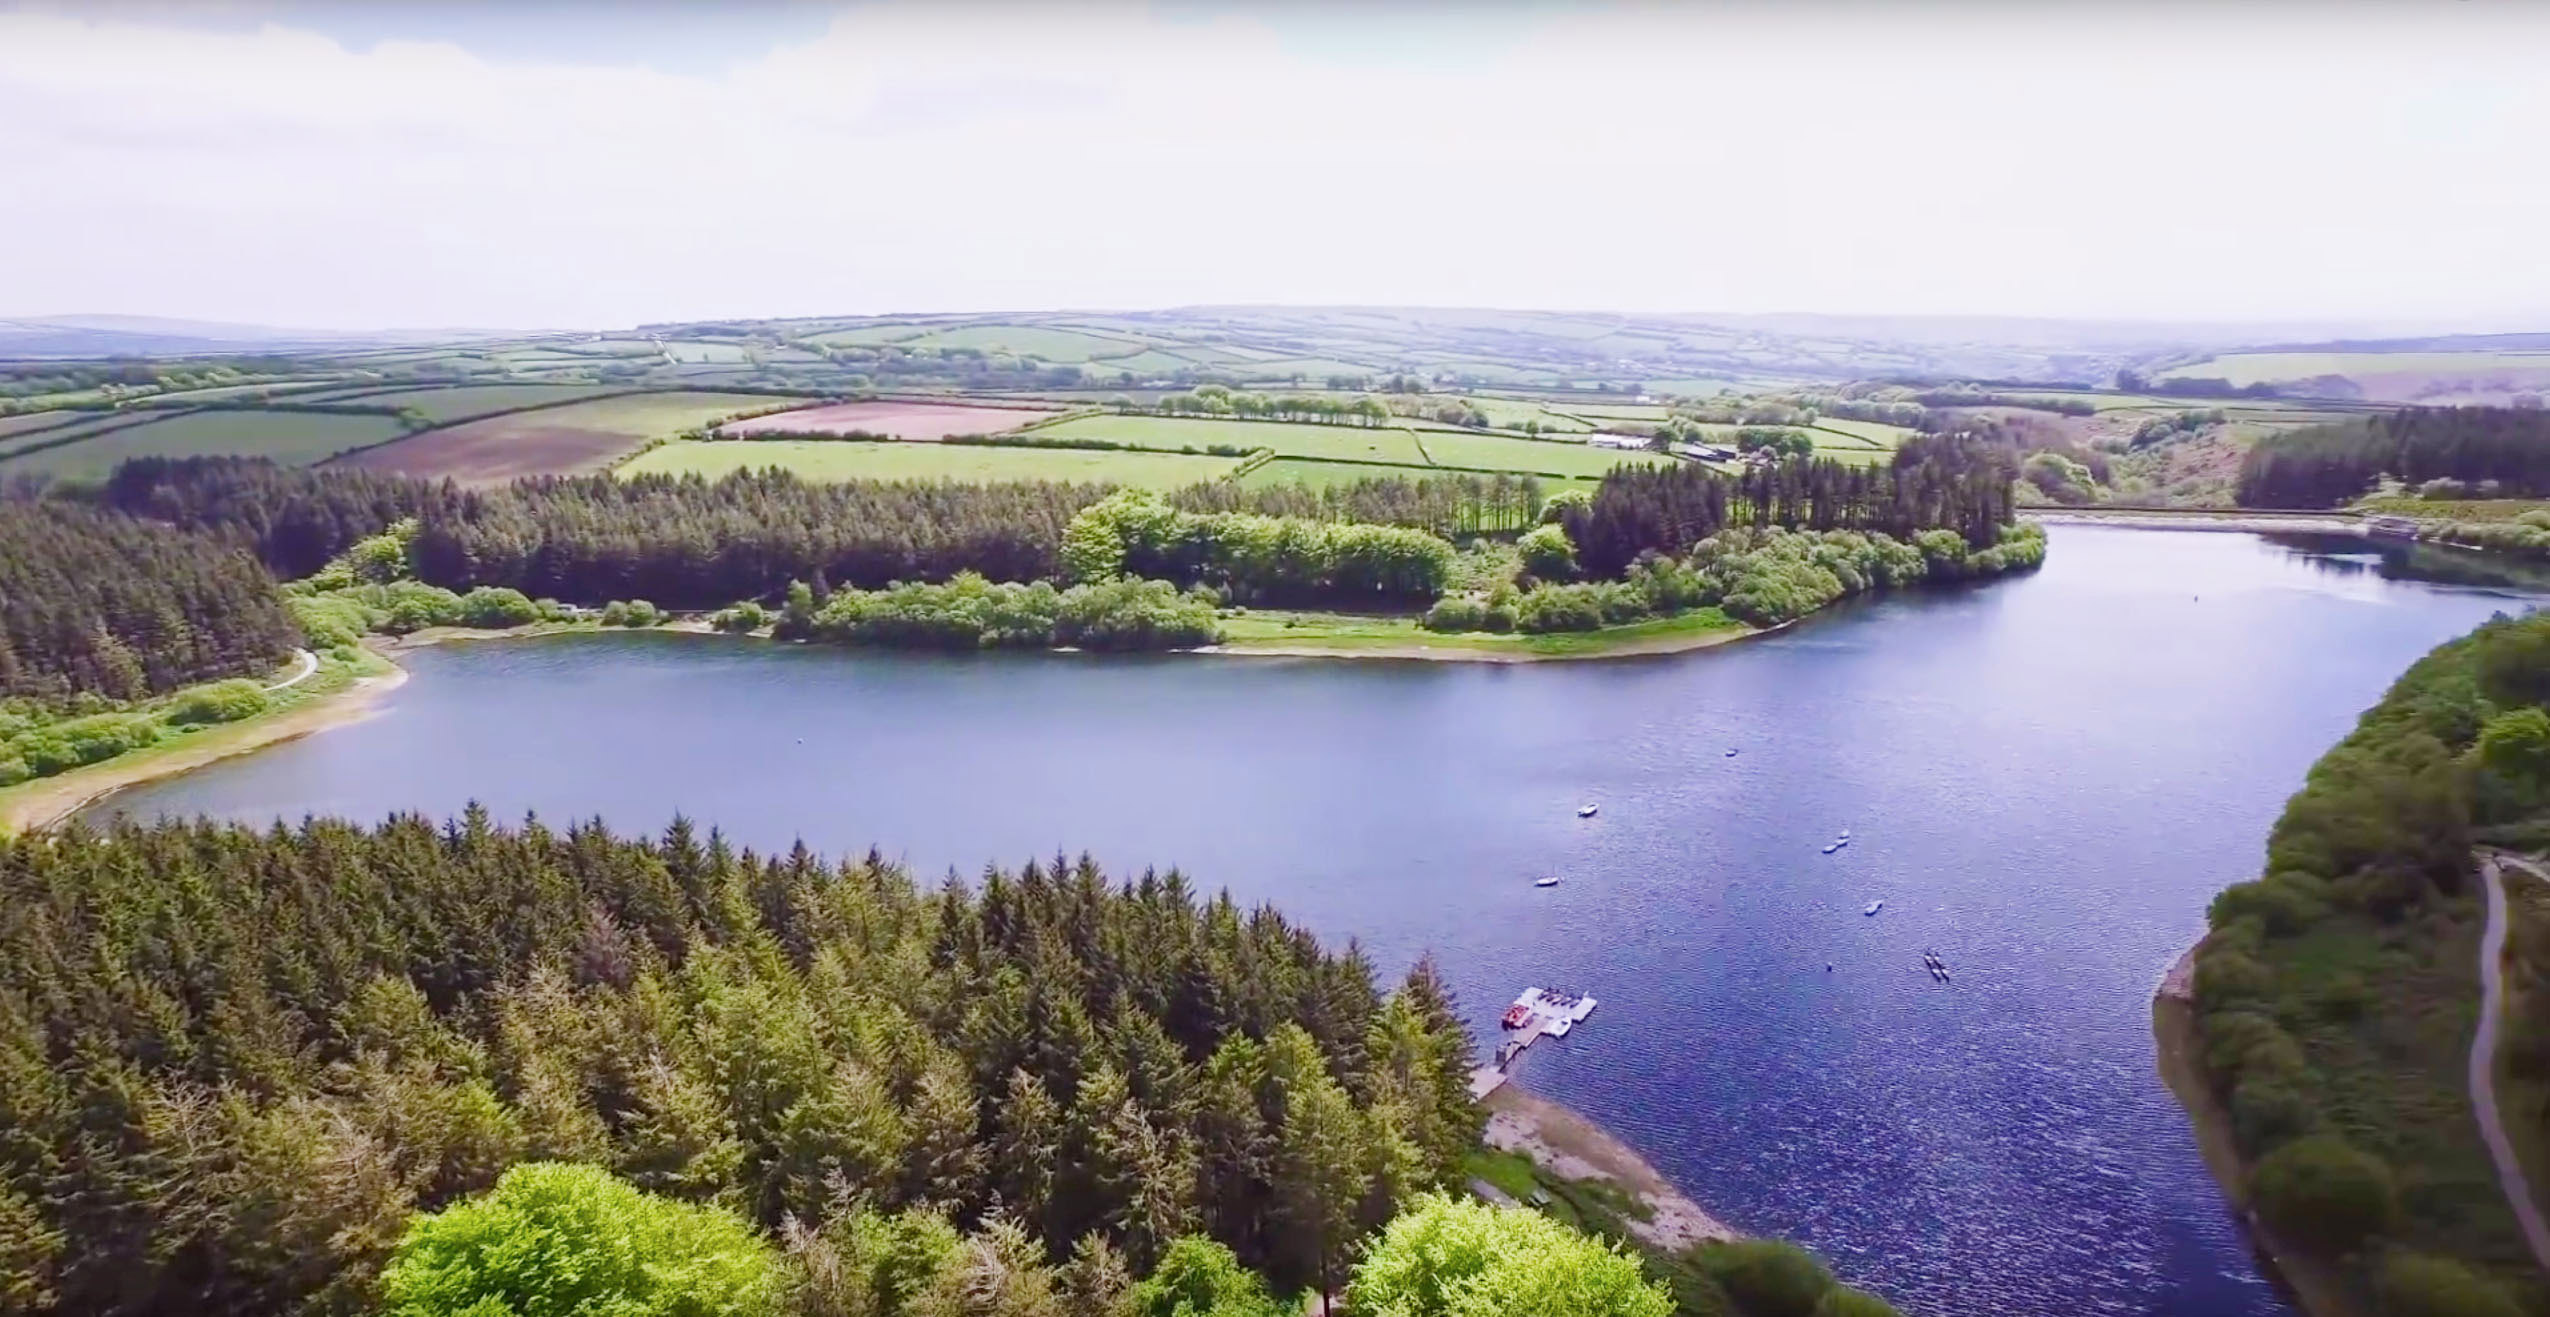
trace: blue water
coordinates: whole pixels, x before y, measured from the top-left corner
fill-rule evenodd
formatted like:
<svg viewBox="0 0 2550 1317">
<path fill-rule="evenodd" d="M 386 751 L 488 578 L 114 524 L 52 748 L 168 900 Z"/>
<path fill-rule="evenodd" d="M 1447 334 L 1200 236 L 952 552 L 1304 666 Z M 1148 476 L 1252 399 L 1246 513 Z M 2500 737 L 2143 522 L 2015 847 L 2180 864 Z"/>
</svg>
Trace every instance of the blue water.
<svg viewBox="0 0 2550 1317">
<path fill-rule="evenodd" d="M 680 810 L 748 844 L 898 854 L 927 876 L 1086 848 L 1118 872 L 1167 866 L 1283 908 L 1332 940 L 1359 938 L 1389 973 L 1432 949 L 1489 1043 L 1500 1006 L 1528 983 L 1578 987 L 1603 1001 L 1589 1026 L 1527 1054 L 1522 1079 L 1613 1127 L 1713 1211 L 1744 1230 L 1798 1238 L 1910 1311 L 1943 1314 L 2268 1314 L 2287 1310 L 2256 1269 L 2155 1069 L 2148 1000 L 2221 886 L 2252 874 L 2267 826 L 2308 765 L 2417 654 L 2523 599 L 2503 590 L 2418 583 L 2357 541 L 2277 543 L 2247 535 L 2057 528 L 2047 567 L 2031 578 L 1853 606 L 1770 638 L 1680 657 L 1530 666 L 1168 657 L 855 655 L 704 637 L 620 636 L 445 647 L 410 655 L 413 678 L 373 720 L 116 797 L 103 808 L 245 817 L 488 807 L 651 830 Z M 1921 970 L 1925 947 L 1955 967 L 1951 988 Z"/>
</svg>

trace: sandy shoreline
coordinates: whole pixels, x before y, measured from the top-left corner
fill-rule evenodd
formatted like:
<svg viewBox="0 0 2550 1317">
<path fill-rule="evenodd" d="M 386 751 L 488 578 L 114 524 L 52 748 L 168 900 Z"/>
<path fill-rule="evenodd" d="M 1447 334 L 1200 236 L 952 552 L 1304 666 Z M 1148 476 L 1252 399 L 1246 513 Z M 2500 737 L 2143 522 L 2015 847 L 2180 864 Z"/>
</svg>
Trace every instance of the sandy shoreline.
<svg viewBox="0 0 2550 1317">
<path fill-rule="evenodd" d="M 1400 645 L 1349 647 L 1329 647 L 1312 644 L 1227 644 L 1198 647 L 1187 652 L 1209 655 L 1346 659 L 1375 659 L 1497 663 L 1577 662 L 1689 652 L 1763 635 L 1783 628 L 1736 627 L 1689 634 L 1640 638 L 1592 653 L 1537 653 L 1521 651 L 1463 649 L 1455 646 Z"/>
<path fill-rule="evenodd" d="M 117 791 L 361 720 L 372 712 L 377 701 L 407 681 L 406 669 L 385 659 L 386 672 L 361 677 L 345 688 L 284 711 L 194 733 L 181 742 L 29 782 L 0 802 L 0 831 L 31 831 L 50 827 Z"/>
<path fill-rule="evenodd" d="M 2355 518 L 2330 515 L 2295 515 L 2279 516 L 2196 510 L 2184 512 L 2140 511 L 2100 512 L 2084 509 L 2029 508 L 2018 511 L 2019 518 L 2048 525 L 2106 526 L 2111 528 L 2259 533 L 2302 533 L 2363 534 L 2363 524 Z"/>
<path fill-rule="evenodd" d="M 1627 1192 L 1650 1212 L 1648 1220 L 1626 1223 L 1649 1246 L 1675 1255 L 1701 1242 L 1736 1239 L 1739 1234 L 1685 1196 L 1633 1150 L 1593 1122 L 1565 1106 L 1526 1092 L 1510 1081 L 1492 1092 L 1483 1102 L 1491 1114 L 1484 1139 L 1490 1147 L 1527 1156 L 1542 1169 L 1562 1179 L 1609 1181 Z"/>
</svg>

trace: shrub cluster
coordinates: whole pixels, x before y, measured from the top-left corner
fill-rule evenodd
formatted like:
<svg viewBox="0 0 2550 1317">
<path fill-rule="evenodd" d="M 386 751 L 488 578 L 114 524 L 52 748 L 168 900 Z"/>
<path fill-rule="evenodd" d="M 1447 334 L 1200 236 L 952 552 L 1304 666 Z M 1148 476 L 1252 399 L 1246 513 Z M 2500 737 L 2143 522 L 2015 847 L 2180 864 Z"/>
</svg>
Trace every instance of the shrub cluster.
<svg viewBox="0 0 2550 1317">
<path fill-rule="evenodd" d="M 1925 530 L 1906 542 L 1879 532 L 1832 531 L 1729 530 L 1703 541 L 1683 560 L 1650 555 L 1635 562 L 1621 581 L 1539 585 L 1535 589 L 1446 598 L 1429 611 L 1423 625 L 1439 631 L 1583 631 L 1710 606 L 1756 626 L 1778 625 L 1806 615 L 1850 595 L 1935 581 L 1982 578 L 2041 565 L 2046 543 L 2041 527 L 2023 523 L 2005 527 L 1997 544 L 1975 551 L 1953 530 Z"/>
<path fill-rule="evenodd" d="M 1189 513 L 1152 491 L 1120 490 L 1080 511 L 1064 530 L 1062 565 L 1072 581 L 1091 582 L 1126 574 L 1189 585 L 1208 584 L 1234 600 L 1253 603 L 1324 603 L 1348 606 L 1431 601 L 1440 594 L 1453 564 L 1454 548 L 1436 534 L 1400 526 L 1334 522 L 1242 512 Z"/>
<path fill-rule="evenodd" d="M 1070 647 L 1120 651 L 1184 648 L 1213 643 L 1219 638 L 1214 601 L 1205 591 L 1182 592 L 1165 581 L 1118 578 L 1058 590 L 1049 583 L 996 583 L 969 572 L 944 583 L 907 583 L 876 591 L 837 590 L 821 607 L 809 608 L 802 587 L 792 590 L 792 605 L 778 627 L 781 636 L 857 645 L 951 650 Z"/>
</svg>

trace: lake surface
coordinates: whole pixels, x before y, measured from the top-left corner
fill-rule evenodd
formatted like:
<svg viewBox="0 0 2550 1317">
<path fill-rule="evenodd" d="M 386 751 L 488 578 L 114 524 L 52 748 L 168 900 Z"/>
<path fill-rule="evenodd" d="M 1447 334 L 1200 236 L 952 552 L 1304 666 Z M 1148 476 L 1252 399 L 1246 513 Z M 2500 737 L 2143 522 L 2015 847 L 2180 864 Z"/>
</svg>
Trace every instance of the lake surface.
<svg viewBox="0 0 2550 1317">
<path fill-rule="evenodd" d="M 1167 657 L 865 655 L 706 637 L 639 635 L 447 646 L 407 656 L 414 677 L 373 720 L 118 796 L 94 812 L 205 812 L 239 818 L 489 808 L 650 831 L 681 811 L 749 845 L 900 854 L 926 878 L 1086 848 L 1119 874 L 1157 865 L 1279 905 L 1330 939 L 1360 938 L 1388 974 L 1435 951 L 1489 1048 L 1502 1004 L 1531 983 L 1583 988 L 1603 1001 L 1589 1026 L 1524 1058 L 1523 1080 L 1608 1124 L 1739 1229 L 1798 1238 L 1910 1311 L 1933 1314 L 2279 1314 L 2154 1067 L 2148 1000 L 2220 887 L 2252 875 L 2269 824 L 2308 766 L 2416 655 L 2527 598 L 2456 562 L 2450 584 L 2367 542 L 2057 527 L 2046 568 L 2030 578 L 1854 605 L 1772 637 L 1679 657 L 1531 666 Z M 1922 971 L 1925 947 L 1954 966 L 1950 988 Z"/>
</svg>

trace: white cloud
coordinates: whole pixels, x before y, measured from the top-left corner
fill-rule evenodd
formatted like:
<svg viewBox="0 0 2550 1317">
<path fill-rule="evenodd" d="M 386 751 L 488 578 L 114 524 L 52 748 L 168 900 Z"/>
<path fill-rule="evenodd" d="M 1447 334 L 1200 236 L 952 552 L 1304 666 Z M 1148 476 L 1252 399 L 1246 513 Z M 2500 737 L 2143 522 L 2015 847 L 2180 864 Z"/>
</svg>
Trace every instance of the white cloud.
<svg viewBox="0 0 2550 1317">
<path fill-rule="evenodd" d="M 713 72 L 535 62 L 412 39 L 349 47 L 285 25 L 215 30 L 37 12 L 0 13 L 0 138 L 21 195 L 0 217 L 12 264 L 0 314 L 119 311 L 314 325 L 612 325 L 695 316 L 1258 301 L 2245 318 L 2444 319 L 2491 325 L 2550 322 L 2550 175 L 2538 166 L 2550 101 L 2533 69 L 2550 25 L 2539 7 L 2484 2 L 2408 9 L 1689 9 L 1416 11 L 1360 47 L 1357 10 L 1253 16 L 1080 8 L 875 7 L 844 12 L 825 34 Z"/>
</svg>

